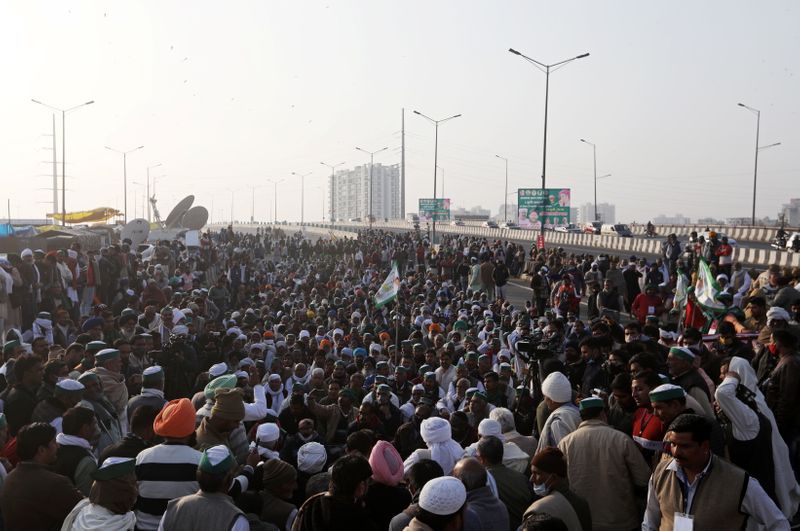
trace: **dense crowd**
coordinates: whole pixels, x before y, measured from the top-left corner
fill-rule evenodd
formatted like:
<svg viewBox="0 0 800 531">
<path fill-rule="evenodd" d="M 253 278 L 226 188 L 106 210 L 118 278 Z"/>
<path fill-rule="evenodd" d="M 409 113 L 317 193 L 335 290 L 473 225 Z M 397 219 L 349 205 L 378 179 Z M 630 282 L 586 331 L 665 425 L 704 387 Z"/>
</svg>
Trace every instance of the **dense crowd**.
<svg viewBox="0 0 800 531">
<path fill-rule="evenodd" d="M 241 234 L 230 229 L 204 233 L 199 248 L 162 240 L 145 261 L 125 242 L 100 249 L 29 250 L 0 260 L 0 326 L 3 332 L 3 364 L 0 370 L 0 507 L 4 529 L 123 530 L 476 530 L 789 529 L 800 502 L 796 473 L 800 432 L 799 273 L 774 266 L 758 273 L 728 258 L 727 241 L 665 241 L 659 259 L 571 253 L 559 248 L 527 249 L 512 242 L 446 235 L 435 247 L 419 232 L 362 231 L 356 238 L 316 237 L 269 228 Z M 695 283 L 700 262 L 711 266 L 722 310 L 708 311 L 689 294 L 681 297 L 681 276 Z"/>
</svg>

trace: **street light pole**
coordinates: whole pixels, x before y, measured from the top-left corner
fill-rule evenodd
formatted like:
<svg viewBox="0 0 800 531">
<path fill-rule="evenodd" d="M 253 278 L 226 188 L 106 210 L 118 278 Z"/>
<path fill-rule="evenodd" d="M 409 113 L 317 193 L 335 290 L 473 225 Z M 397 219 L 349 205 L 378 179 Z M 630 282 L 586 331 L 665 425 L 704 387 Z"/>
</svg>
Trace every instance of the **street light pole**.
<svg viewBox="0 0 800 531">
<path fill-rule="evenodd" d="M 445 171 L 443 167 L 439 166 L 437 166 L 438 170 L 441 171 L 442 176 L 441 179 L 442 188 L 441 193 L 443 199 L 445 196 Z"/>
<path fill-rule="evenodd" d="M 79 105 L 66 109 L 60 109 L 32 98 L 33 102 L 48 108 L 62 113 L 62 226 L 66 226 L 65 189 L 66 191 L 65 180 L 65 118 L 66 114 L 81 107 L 93 104 L 94 100 L 89 101 Z"/>
<path fill-rule="evenodd" d="M 283 182 L 286 179 L 275 180 L 271 180 L 267 179 L 266 181 L 272 183 L 274 186 L 274 210 L 273 214 L 274 218 L 273 223 L 277 226 L 277 185 Z"/>
<path fill-rule="evenodd" d="M 340 163 L 331 165 L 324 162 L 319 163 L 327 167 L 331 170 L 331 189 L 330 210 L 331 216 L 330 214 L 331 227 L 333 228 L 335 225 L 335 168 L 346 163 L 341 161 Z"/>
<path fill-rule="evenodd" d="M 147 173 L 147 219 L 149 224 L 151 221 L 151 216 L 150 193 L 150 169 L 158 167 L 162 165 L 162 163 L 158 163 L 151 166 L 146 167 Z"/>
<path fill-rule="evenodd" d="M 436 120 L 414 109 L 414 113 L 426 119 L 435 125 L 435 142 L 434 165 L 434 181 L 433 185 L 434 191 L 434 207 L 435 209 L 437 189 L 436 183 L 438 160 L 438 128 L 439 124 L 463 116 L 460 114 L 454 115 L 440 120 Z M 431 243 L 435 245 L 436 233 L 436 213 L 434 213 L 432 221 L 432 238 Z"/>
<path fill-rule="evenodd" d="M 546 74 L 546 87 L 544 117 L 543 157 L 542 170 L 542 187 L 543 203 L 546 192 L 546 166 L 547 144 L 548 104 L 549 102 L 549 77 L 551 72 L 556 70 L 575 60 L 587 57 L 590 53 L 586 53 L 552 64 L 545 64 L 531 58 L 512 48 L 509 48 L 509 52 L 525 59 Z M 543 239 L 545 226 L 544 221 L 544 217 L 540 215 L 541 229 Z"/>
<path fill-rule="evenodd" d="M 300 174 L 296 172 L 292 172 L 292 175 L 300 176 L 301 180 L 301 226 L 304 226 L 304 178 L 312 173 L 314 173 L 310 171 L 304 174 Z"/>
<path fill-rule="evenodd" d="M 595 144 L 584 139 L 580 139 L 581 142 L 586 144 L 592 147 L 593 151 L 593 163 L 594 171 L 593 169 L 594 181 L 594 221 L 599 221 L 598 217 L 597 194 L 597 176 L 596 153 L 596 146 Z"/>
<path fill-rule="evenodd" d="M 388 150 L 388 146 L 375 151 L 369 151 L 356 146 L 355 149 L 370 155 L 369 178 L 368 177 L 369 200 L 369 229 L 372 230 L 373 216 L 373 191 L 372 172 L 374 159 L 374 155 L 383 151 Z"/>
<path fill-rule="evenodd" d="M 761 150 L 780 145 L 780 142 L 764 146 L 759 147 L 760 121 L 760 117 L 761 111 L 752 107 L 746 105 L 742 103 L 738 103 L 738 106 L 742 107 L 750 111 L 756 115 L 757 121 L 755 145 L 754 166 L 753 189 L 752 211 L 751 216 L 751 225 L 755 226 L 756 222 L 755 219 L 757 183 L 758 161 L 758 155 Z"/>
<path fill-rule="evenodd" d="M 509 222 L 508 215 L 508 159 L 496 154 L 495 157 L 499 158 L 505 162 L 505 180 L 504 203 L 504 211 L 503 215 L 504 221 Z"/>
<path fill-rule="evenodd" d="M 105 145 L 105 148 L 116 153 L 123 155 L 123 170 L 124 192 L 124 222 L 127 223 L 127 161 L 127 154 L 131 153 L 144 148 L 144 145 L 125 151 L 118 150 Z"/>
</svg>

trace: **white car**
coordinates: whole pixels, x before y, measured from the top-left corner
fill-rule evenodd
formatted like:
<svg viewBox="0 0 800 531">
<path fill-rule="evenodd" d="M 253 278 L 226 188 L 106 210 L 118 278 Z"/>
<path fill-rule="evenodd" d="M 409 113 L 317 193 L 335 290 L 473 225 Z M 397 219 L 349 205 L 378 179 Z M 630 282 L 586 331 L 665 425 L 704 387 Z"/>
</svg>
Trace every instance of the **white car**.
<svg viewBox="0 0 800 531">
<path fill-rule="evenodd" d="M 503 229 L 506 229 L 515 230 L 519 228 L 517 224 L 513 222 L 502 222 L 499 227 Z"/>
<path fill-rule="evenodd" d="M 482 222 L 481 226 L 485 228 L 498 228 L 498 226 L 496 222 L 489 220 Z"/>
<path fill-rule="evenodd" d="M 450 225 L 455 226 L 464 226 L 464 222 L 461 220 L 454 220 L 450 222 Z"/>
<path fill-rule="evenodd" d="M 569 225 L 563 226 L 556 226 L 554 229 L 555 232 L 568 233 L 581 233 L 582 231 L 576 224 L 570 223 Z"/>
</svg>

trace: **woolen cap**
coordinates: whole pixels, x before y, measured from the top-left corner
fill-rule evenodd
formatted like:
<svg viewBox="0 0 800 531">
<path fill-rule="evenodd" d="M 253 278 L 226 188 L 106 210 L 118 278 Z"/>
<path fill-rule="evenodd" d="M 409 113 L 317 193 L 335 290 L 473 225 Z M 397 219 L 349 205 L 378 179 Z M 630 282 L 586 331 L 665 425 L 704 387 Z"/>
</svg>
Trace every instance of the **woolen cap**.
<svg viewBox="0 0 800 531">
<path fill-rule="evenodd" d="M 557 447 L 546 447 L 535 454 L 532 460 L 532 465 L 541 471 L 547 473 L 552 473 L 564 478 L 567 478 L 567 465 L 563 454 Z"/>
<path fill-rule="evenodd" d="M 214 396 L 215 402 L 210 415 L 211 418 L 218 418 L 235 421 L 242 421 L 245 415 L 245 409 L 243 399 L 242 390 L 238 388 L 221 388 L 216 390 Z"/>
</svg>

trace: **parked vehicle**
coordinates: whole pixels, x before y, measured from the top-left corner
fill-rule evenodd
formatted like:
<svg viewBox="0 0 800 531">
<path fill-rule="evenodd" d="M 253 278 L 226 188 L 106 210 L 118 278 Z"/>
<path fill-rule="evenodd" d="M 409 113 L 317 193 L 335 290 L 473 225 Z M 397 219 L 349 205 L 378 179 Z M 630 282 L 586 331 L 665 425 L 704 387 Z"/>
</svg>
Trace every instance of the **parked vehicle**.
<svg viewBox="0 0 800 531">
<path fill-rule="evenodd" d="M 515 230 L 519 229 L 519 227 L 516 223 L 512 222 L 504 222 L 499 225 L 499 228 L 506 229 Z"/>
<path fill-rule="evenodd" d="M 453 226 L 464 226 L 464 222 L 461 220 L 454 220 L 449 223 Z"/>
<path fill-rule="evenodd" d="M 633 236 L 632 232 L 629 227 L 625 224 L 602 224 L 601 229 L 601 234 L 606 235 L 614 235 L 622 237 L 631 237 Z"/>
<path fill-rule="evenodd" d="M 601 234 L 601 230 L 602 224 L 601 222 L 588 222 L 583 225 L 582 232 L 590 234 Z"/>
<path fill-rule="evenodd" d="M 485 228 L 495 228 L 493 229 L 499 228 L 497 223 L 496 222 L 491 220 L 487 220 L 482 223 L 481 226 Z"/>
<path fill-rule="evenodd" d="M 579 233 L 584 232 L 575 224 L 571 223 L 565 226 L 558 226 L 554 228 L 554 232 L 569 233 Z"/>
<path fill-rule="evenodd" d="M 357 217 L 353 217 L 355 218 L 349 218 L 348 222 L 361 222 L 361 218 Z"/>
<path fill-rule="evenodd" d="M 415 213 L 407 213 L 406 216 L 406 221 L 412 224 L 418 224 L 419 222 L 419 216 Z"/>
</svg>

